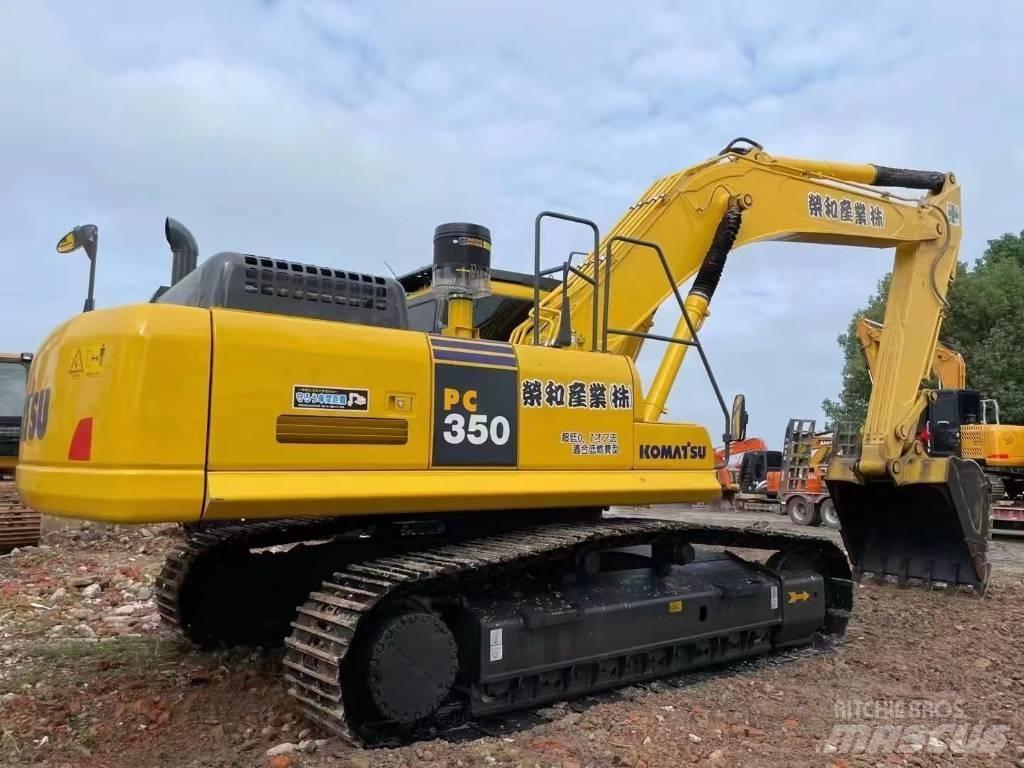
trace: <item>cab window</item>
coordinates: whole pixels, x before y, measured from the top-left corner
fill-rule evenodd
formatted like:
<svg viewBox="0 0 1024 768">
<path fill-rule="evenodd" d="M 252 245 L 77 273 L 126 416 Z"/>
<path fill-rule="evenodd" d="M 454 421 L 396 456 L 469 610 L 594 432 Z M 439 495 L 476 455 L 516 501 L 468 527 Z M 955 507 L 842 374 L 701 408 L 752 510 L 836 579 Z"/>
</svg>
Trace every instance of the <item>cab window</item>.
<svg viewBox="0 0 1024 768">
<path fill-rule="evenodd" d="M 20 418 L 23 412 L 26 386 L 27 382 L 27 368 L 19 362 L 5 362 L 0 362 L 0 418 Z"/>
</svg>

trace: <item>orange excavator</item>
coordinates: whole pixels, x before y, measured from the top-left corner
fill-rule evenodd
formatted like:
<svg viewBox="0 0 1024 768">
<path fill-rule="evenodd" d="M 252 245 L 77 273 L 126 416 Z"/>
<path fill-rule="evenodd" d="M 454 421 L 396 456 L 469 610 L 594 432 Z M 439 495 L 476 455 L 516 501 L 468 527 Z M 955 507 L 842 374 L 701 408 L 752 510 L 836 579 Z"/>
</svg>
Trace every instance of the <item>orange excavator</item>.
<svg viewBox="0 0 1024 768">
<path fill-rule="evenodd" d="M 718 480 L 722 488 L 722 502 L 727 507 L 749 511 L 778 511 L 777 497 L 780 485 L 782 462 L 782 452 L 769 450 L 763 438 L 748 438 L 730 443 L 728 453 L 723 446 L 715 450 Z"/>
</svg>

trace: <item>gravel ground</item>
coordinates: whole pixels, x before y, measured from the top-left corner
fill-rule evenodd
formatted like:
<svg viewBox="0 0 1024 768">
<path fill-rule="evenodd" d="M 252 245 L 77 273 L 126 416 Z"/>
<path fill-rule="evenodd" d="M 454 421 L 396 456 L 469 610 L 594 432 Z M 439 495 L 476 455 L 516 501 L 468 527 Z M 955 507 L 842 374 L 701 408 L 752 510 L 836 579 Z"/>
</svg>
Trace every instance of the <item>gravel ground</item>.
<svg viewBox="0 0 1024 768">
<path fill-rule="evenodd" d="M 659 683 L 543 710 L 535 717 L 512 720 L 461 734 L 458 740 L 435 740 L 393 749 L 355 750 L 305 726 L 278 683 L 280 653 L 248 650 L 202 654 L 182 644 L 158 624 L 150 596 L 163 553 L 178 534 L 174 528 L 120 529 L 93 526 L 50 531 L 41 546 L 0 558 L 0 766 L 270 766 L 274 768 L 344 766 L 562 766 L 676 766 L 692 762 L 726 766 L 1024 765 L 1024 539 L 993 542 L 994 585 L 983 600 L 966 594 L 861 585 L 846 642 L 836 650 L 693 676 L 676 687 Z M 759 516 L 702 509 L 659 508 L 624 512 L 747 525 Z M 791 528 L 785 518 L 770 516 L 760 524 Z"/>
</svg>

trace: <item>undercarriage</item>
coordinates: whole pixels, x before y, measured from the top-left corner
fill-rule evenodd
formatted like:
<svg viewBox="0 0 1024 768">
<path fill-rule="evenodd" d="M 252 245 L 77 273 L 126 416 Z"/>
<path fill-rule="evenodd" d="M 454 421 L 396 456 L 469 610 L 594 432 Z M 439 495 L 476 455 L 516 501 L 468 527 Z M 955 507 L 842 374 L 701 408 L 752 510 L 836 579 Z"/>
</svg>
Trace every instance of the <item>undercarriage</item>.
<svg viewBox="0 0 1024 768">
<path fill-rule="evenodd" d="M 439 733 L 474 720 L 749 657 L 843 635 L 852 604 L 852 577 L 843 551 L 828 541 L 799 535 L 690 525 L 682 522 L 601 517 L 598 510 L 572 510 L 542 518 L 515 510 L 501 517 L 519 521 L 496 530 L 491 517 L 486 529 L 469 518 L 431 522 L 296 520 L 195 526 L 168 558 L 158 583 L 157 600 L 163 618 L 202 646 L 286 643 L 285 675 L 290 692 L 310 719 L 354 743 L 375 744 Z M 766 562 L 744 558 L 721 547 L 774 551 Z"/>
<path fill-rule="evenodd" d="M 14 548 L 37 545 L 40 541 L 41 529 L 41 515 L 21 502 L 13 480 L 0 479 L 0 553 L 9 551 Z"/>
</svg>

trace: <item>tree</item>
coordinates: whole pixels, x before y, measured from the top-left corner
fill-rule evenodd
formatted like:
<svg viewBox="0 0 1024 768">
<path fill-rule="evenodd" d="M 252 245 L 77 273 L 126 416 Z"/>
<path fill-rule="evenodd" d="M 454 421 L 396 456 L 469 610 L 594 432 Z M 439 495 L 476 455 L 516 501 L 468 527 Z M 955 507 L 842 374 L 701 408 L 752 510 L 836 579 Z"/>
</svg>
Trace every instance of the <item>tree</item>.
<svg viewBox="0 0 1024 768">
<path fill-rule="evenodd" d="M 948 295 L 949 311 L 939 334 L 945 343 L 963 354 L 967 365 L 967 386 L 999 401 L 1002 422 L 1024 424 L 1024 258 L 1024 231 L 1018 235 L 1008 234 L 988 242 L 987 248 L 971 268 L 959 264 L 957 277 Z M 822 406 L 829 421 L 864 421 L 870 390 L 870 382 L 863 357 L 853 330 L 857 317 L 864 316 L 881 322 L 884 298 L 890 281 L 888 274 L 868 300 L 866 306 L 854 314 L 846 333 L 840 335 L 837 340 L 844 354 L 843 386 L 836 400 L 826 399 Z"/>
</svg>

